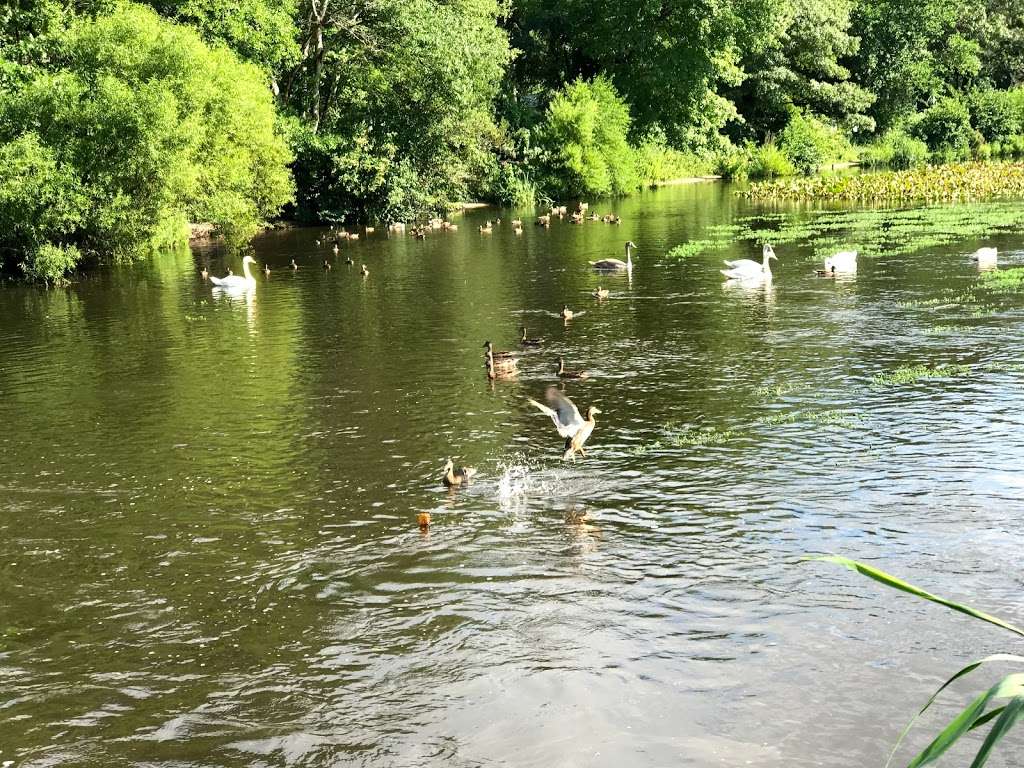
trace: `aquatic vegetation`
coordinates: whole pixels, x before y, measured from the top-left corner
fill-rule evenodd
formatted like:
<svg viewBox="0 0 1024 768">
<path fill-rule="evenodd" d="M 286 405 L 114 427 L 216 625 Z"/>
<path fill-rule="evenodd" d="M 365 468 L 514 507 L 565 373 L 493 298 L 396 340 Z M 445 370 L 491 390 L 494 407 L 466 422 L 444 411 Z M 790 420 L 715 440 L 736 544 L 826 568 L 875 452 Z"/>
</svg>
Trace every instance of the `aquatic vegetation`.
<svg viewBox="0 0 1024 768">
<path fill-rule="evenodd" d="M 940 365 L 932 367 L 922 364 L 911 366 L 904 366 L 887 373 L 878 374 L 871 378 L 871 386 L 892 386 L 908 384 L 924 379 L 935 378 L 949 378 L 969 375 L 972 369 L 970 365 L 956 364 Z"/>
<path fill-rule="evenodd" d="M 980 767 L 984 764 L 997 744 L 1024 716 L 1024 673 L 1011 673 L 978 695 L 941 731 L 937 737 L 908 764 L 913 768 L 926 765 L 937 760 L 963 736 L 991 721 L 995 721 L 981 745 L 971 765 Z M 889 587 L 937 604 L 1008 631 L 1020 637 L 1024 637 L 1024 630 L 992 615 L 936 595 L 865 563 L 839 556 L 820 556 L 807 559 L 840 565 Z M 976 660 L 962 668 L 942 684 L 902 731 L 890 756 L 890 761 L 904 739 L 919 718 L 928 710 L 942 692 L 954 681 L 962 678 L 989 662 L 1024 664 L 1024 656 L 1000 653 Z M 988 706 L 998 701 L 998 706 Z"/>
<path fill-rule="evenodd" d="M 695 240 L 675 246 L 665 255 L 670 258 L 679 259 L 686 258 L 706 251 L 722 249 L 727 245 L 727 242 L 722 240 Z"/>
<path fill-rule="evenodd" d="M 1024 197 L 1024 163 L 980 163 L 974 162 L 852 175 L 831 175 L 815 177 L 791 178 L 754 183 L 743 194 L 753 199 L 810 199 L 847 200 L 860 202 L 879 201 L 973 201 Z"/>
<path fill-rule="evenodd" d="M 787 413 L 773 415 L 759 419 L 759 423 L 765 426 L 773 426 L 803 422 L 852 428 L 856 426 L 854 422 L 862 418 L 859 414 L 837 409 L 826 411 L 813 411 L 799 410 Z"/>
</svg>

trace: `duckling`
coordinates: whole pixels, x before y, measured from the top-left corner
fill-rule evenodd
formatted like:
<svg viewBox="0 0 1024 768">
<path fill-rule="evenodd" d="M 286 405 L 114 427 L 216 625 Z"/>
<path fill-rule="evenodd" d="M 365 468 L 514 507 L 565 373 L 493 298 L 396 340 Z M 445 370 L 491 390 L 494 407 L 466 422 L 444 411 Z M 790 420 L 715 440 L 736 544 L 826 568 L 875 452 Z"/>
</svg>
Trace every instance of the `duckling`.
<svg viewBox="0 0 1024 768">
<path fill-rule="evenodd" d="M 473 476 L 478 472 L 475 468 L 463 467 L 456 468 L 450 458 L 446 460 L 442 482 L 447 488 L 456 487 L 468 484 Z"/>
<path fill-rule="evenodd" d="M 298 266 L 294 258 L 291 261 L 290 265 L 293 270 L 298 270 Z"/>
<path fill-rule="evenodd" d="M 323 263 L 323 267 L 325 271 L 329 271 L 331 268 L 331 264 L 325 259 Z"/>
<path fill-rule="evenodd" d="M 360 237 L 358 233 L 350 233 L 348 239 L 351 240 L 359 240 L 359 236 Z"/>
<path fill-rule="evenodd" d="M 513 219 L 510 224 L 514 227 L 522 227 L 522 220 L 520 219 Z"/>
<path fill-rule="evenodd" d="M 454 224 L 449 224 L 448 228 L 447 226 L 448 231 L 457 231 L 458 229 L 458 225 Z"/>
<path fill-rule="evenodd" d="M 589 203 L 583 202 L 579 202 L 577 207 L 577 211 L 581 214 L 585 212 L 589 209 Z"/>
<path fill-rule="evenodd" d="M 599 215 L 595 213 L 588 216 L 587 219 L 590 221 L 600 221 L 602 217 Z"/>
<path fill-rule="evenodd" d="M 488 233 L 492 232 L 492 224 L 489 220 L 483 225 L 479 226 L 479 233 Z"/>
<path fill-rule="evenodd" d="M 315 243 L 318 247 L 321 246 L 321 241 L 320 239 L 316 239 Z"/>
<path fill-rule="evenodd" d="M 345 260 L 345 264 L 350 266 L 354 264 L 354 260 L 350 254 Z"/>
<path fill-rule="evenodd" d="M 512 232 L 516 235 L 522 235 L 523 233 L 523 229 L 520 225 L 520 227 L 514 227 Z"/>
<path fill-rule="evenodd" d="M 569 309 L 567 305 L 564 305 L 561 312 L 561 316 L 565 321 L 571 320 L 574 316 L 574 312 Z"/>
<path fill-rule="evenodd" d="M 362 263 L 361 268 L 361 274 L 364 278 L 365 277 L 369 276 L 369 271 L 366 265 Z"/>
<path fill-rule="evenodd" d="M 336 242 L 333 246 L 332 250 L 336 255 L 339 251 L 339 247 L 337 243 Z"/>
<path fill-rule="evenodd" d="M 367 235 L 375 233 L 375 227 L 370 226 L 366 226 L 365 228 L 364 226 L 364 231 Z"/>
<path fill-rule="evenodd" d="M 557 208 L 558 215 L 562 216 L 566 215 L 567 211 L 567 206 L 563 205 Z"/>
<path fill-rule="evenodd" d="M 206 281 L 209 277 L 209 272 L 208 267 L 204 266 L 201 271 L 201 277 Z"/>
<path fill-rule="evenodd" d="M 579 213 L 574 213 L 570 216 L 570 220 L 572 224 L 582 224 L 584 220 L 583 214 Z"/>
<path fill-rule="evenodd" d="M 538 347 L 543 345 L 543 339 L 539 338 L 527 338 L 527 330 L 525 326 L 521 326 L 521 334 L 520 345 L 527 347 Z"/>
<path fill-rule="evenodd" d="M 598 286 L 592 293 L 593 297 L 600 300 L 607 298 L 609 295 L 609 290 Z"/>
<path fill-rule="evenodd" d="M 587 378 L 589 374 L 586 370 L 573 371 L 565 369 L 563 358 L 559 357 L 556 372 L 557 375 L 562 378 L 581 379 Z"/>
<path fill-rule="evenodd" d="M 537 217 L 537 221 L 536 222 L 537 226 L 549 227 L 550 223 L 551 215 L 542 215 Z"/>
<path fill-rule="evenodd" d="M 267 277 L 269 277 L 271 273 L 271 268 L 270 270 L 269 264 L 265 264 L 264 268 L 264 272 Z"/>
<path fill-rule="evenodd" d="M 418 240 L 424 240 L 426 237 L 426 231 L 419 229 L 414 229 L 413 232 L 414 238 Z"/>
</svg>

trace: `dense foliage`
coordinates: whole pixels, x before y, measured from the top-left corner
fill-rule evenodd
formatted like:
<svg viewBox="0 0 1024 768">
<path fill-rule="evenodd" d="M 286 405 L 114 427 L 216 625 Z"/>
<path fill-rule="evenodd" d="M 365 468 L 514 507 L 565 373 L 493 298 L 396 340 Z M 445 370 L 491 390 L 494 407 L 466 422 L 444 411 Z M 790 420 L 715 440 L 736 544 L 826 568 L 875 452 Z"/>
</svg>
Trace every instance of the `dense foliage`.
<svg viewBox="0 0 1024 768">
<path fill-rule="evenodd" d="M 731 177 L 804 175 L 858 155 L 871 164 L 907 169 L 930 163 L 1024 155 L 1024 0 L 688 0 L 653 4 L 636 0 L 571 0 L 557 5 L 530 0 L 14 0 L 0 7 L 0 250 L 5 265 L 45 279 L 57 279 L 82 256 L 134 254 L 149 245 L 180 238 L 185 219 L 209 221 L 241 238 L 278 213 L 308 221 L 399 221 L 441 211 L 454 201 L 473 197 L 524 205 L 539 199 L 626 193 L 660 179 L 718 171 Z"/>
</svg>

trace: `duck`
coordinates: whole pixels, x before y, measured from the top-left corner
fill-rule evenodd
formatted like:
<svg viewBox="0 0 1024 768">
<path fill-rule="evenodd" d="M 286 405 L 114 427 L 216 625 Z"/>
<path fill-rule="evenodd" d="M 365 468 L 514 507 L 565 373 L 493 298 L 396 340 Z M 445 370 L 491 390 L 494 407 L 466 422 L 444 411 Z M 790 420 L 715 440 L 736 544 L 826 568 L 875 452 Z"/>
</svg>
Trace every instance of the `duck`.
<svg viewBox="0 0 1024 768">
<path fill-rule="evenodd" d="M 587 407 L 586 416 L 581 416 L 575 404 L 555 387 L 549 387 L 546 392 L 546 400 L 552 407 L 540 403 L 532 399 L 527 400 L 542 412 L 551 418 L 560 436 L 566 439 L 563 460 L 574 459 L 577 452 L 586 457 L 584 445 L 594 430 L 596 423 L 595 416 L 602 412 L 594 406 Z"/>
<path fill-rule="evenodd" d="M 479 225 L 479 232 L 484 233 L 491 233 L 493 226 L 491 221 L 486 221 L 484 225 Z"/>
<path fill-rule="evenodd" d="M 719 271 L 728 279 L 733 280 L 753 281 L 758 280 L 769 281 L 773 278 L 768 261 L 777 258 L 771 245 L 766 243 L 762 249 L 762 260 L 760 264 L 754 260 L 744 259 L 724 262 L 728 268 Z"/>
<path fill-rule="evenodd" d="M 637 247 L 632 241 L 627 241 L 625 244 L 626 261 L 610 258 L 589 263 L 595 269 L 601 271 L 624 271 L 631 272 L 633 265 L 631 257 L 631 250 Z"/>
<path fill-rule="evenodd" d="M 468 467 L 462 467 L 456 468 L 451 458 L 448 458 L 443 471 L 442 482 L 447 488 L 456 487 L 469 484 L 472 477 L 477 473 L 476 469 Z"/>
<path fill-rule="evenodd" d="M 518 219 L 515 219 L 511 220 L 511 226 L 515 228 L 516 227 L 522 227 L 522 220 L 517 218 Z"/>
<path fill-rule="evenodd" d="M 857 251 L 841 251 L 825 259 L 824 264 L 824 269 L 818 273 L 828 276 L 834 276 L 838 274 L 849 274 L 856 273 L 857 269 Z"/>
<path fill-rule="evenodd" d="M 568 207 L 564 205 L 560 205 L 562 206 L 557 206 L 556 210 L 558 216 L 563 216 L 567 213 Z"/>
<path fill-rule="evenodd" d="M 599 286 L 590 294 L 595 298 L 600 300 L 609 297 L 609 290 Z"/>
<path fill-rule="evenodd" d="M 561 314 L 562 319 L 567 321 L 573 318 L 575 313 L 566 305 L 564 305 Z"/>
<path fill-rule="evenodd" d="M 538 216 L 536 222 L 537 226 L 549 227 L 550 225 L 551 216 L 548 214 L 544 215 Z"/>
<path fill-rule="evenodd" d="M 350 254 L 349 256 L 347 256 L 345 260 L 345 264 L 350 266 L 354 264 L 354 260 Z"/>
<path fill-rule="evenodd" d="M 488 357 L 498 362 L 505 360 L 516 361 L 516 353 L 509 351 L 494 351 L 492 343 L 490 340 L 484 342 L 483 346 L 486 350 L 485 355 L 485 364 Z"/>
<path fill-rule="evenodd" d="M 268 263 L 264 265 L 264 270 L 263 270 L 266 277 L 269 277 L 271 273 L 271 270 Z"/>
<path fill-rule="evenodd" d="M 977 263 L 979 269 L 997 268 L 998 253 L 996 247 L 983 247 L 974 252 L 970 258 Z"/>
<path fill-rule="evenodd" d="M 361 268 L 361 274 L 364 278 L 365 277 L 369 276 L 369 271 L 366 265 L 362 263 Z"/>
<path fill-rule="evenodd" d="M 339 251 L 339 247 L 337 243 L 335 243 L 332 248 L 332 250 L 336 255 Z"/>
<path fill-rule="evenodd" d="M 561 378 L 582 379 L 587 378 L 589 374 L 586 370 L 580 370 L 576 371 L 565 369 L 563 357 L 558 357 L 558 365 L 555 373 Z"/>
<path fill-rule="evenodd" d="M 243 276 L 236 276 L 229 269 L 229 273 L 226 277 L 220 278 L 211 275 L 209 279 L 215 287 L 238 290 L 251 288 L 255 286 L 255 280 L 250 271 L 250 264 L 255 263 L 255 259 L 251 256 L 247 255 L 242 260 Z"/>
<path fill-rule="evenodd" d="M 290 265 L 293 270 L 298 270 L 298 266 L 294 258 L 291 261 Z"/>
<path fill-rule="evenodd" d="M 521 326 L 521 334 L 520 345 L 527 347 L 538 347 L 543 345 L 543 339 L 539 338 L 527 338 L 527 330 L 525 326 Z"/>
<path fill-rule="evenodd" d="M 205 280 L 209 279 L 209 272 L 208 268 L 204 266 L 201 270 L 201 277 Z"/>
<path fill-rule="evenodd" d="M 523 233 L 523 229 L 520 225 L 519 227 L 513 227 L 513 233 L 516 235 L 522 235 Z"/>
<path fill-rule="evenodd" d="M 325 259 L 323 263 L 323 266 L 324 270 L 330 270 L 331 268 L 331 264 Z"/>
</svg>

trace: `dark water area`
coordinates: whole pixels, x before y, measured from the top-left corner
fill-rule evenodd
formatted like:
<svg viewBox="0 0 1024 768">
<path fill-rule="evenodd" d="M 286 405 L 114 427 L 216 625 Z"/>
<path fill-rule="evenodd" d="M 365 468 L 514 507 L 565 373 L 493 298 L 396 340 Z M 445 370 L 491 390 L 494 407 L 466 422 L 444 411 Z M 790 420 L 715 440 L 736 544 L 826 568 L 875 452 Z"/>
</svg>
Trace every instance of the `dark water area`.
<svg viewBox="0 0 1024 768">
<path fill-rule="evenodd" d="M 1021 650 L 1012 635 L 891 591 L 835 566 L 799 562 L 806 554 L 837 553 L 869 561 L 933 591 L 1020 623 L 1024 437 L 1024 297 L 983 316 L 937 298 L 978 284 L 979 272 L 967 255 L 982 244 L 998 245 L 1001 267 L 1024 264 L 1024 237 L 1008 235 L 861 261 L 856 277 L 820 280 L 809 243 L 778 244 L 774 281 L 768 286 L 724 287 L 721 259 L 759 256 L 750 239 L 681 260 L 665 256 L 671 247 L 746 217 L 788 210 L 757 208 L 720 183 L 667 188 L 597 207 L 621 214 L 623 225 L 558 223 L 513 234 L 506 211 L 491 235 L 476 230 L 495 210 L 458 217 L 459 232 L 434 232 L 423 241 L 378 231 L 331 254 L 317 229 L 283 230 L 259 238 L 252 254 L 273 271 L 242 296 L 215 293 L 198 271 L 241 273 L 239 255 L 185 250 L 92 275 L 64 291 L 4 285 L 0 297 L 0 766 L 272 766 L 862 766 L 883 764 L 902 727 L 938 685 L 964 663 L 992 652 Z M 585 458 L 565 463 L 551 421 L 527 404 L 553 383 L 557 357 L 592 376 L 562 385 L 577 405 L 602 409 Z M 922 747 L 979 690 L 1009 670 L 996 666 L 954 685 L 898 754 Z M 517 380 L 489 383 L 482 368 L 482 342 L 515 349 L 521 323 L 546 344 L 523 354 Z M 880 387 L 873 377 L 917 365 L 971 365 L 969 374 Z M 596 276 L 587 261 L 620 256 L 627 238 L 638 244 L 632 275 Z M 480 470 L 473 486 L 451 493 L 439 483 L 446 456 Z M 1024 743 L 1017 733 L 989 765 L 1016 766 Z M 416 528 L 420 511 L 433 516 L 429 533 Z M 567 324 L 557 315 L 564 303 L 579 313 Z M 589 295 L 600 283 L 612 293 L 600 303 Z M 963 748 L 947 764 L 967 764 Z"/>
</svg>

